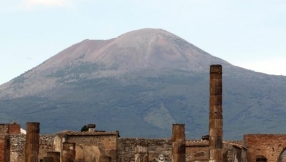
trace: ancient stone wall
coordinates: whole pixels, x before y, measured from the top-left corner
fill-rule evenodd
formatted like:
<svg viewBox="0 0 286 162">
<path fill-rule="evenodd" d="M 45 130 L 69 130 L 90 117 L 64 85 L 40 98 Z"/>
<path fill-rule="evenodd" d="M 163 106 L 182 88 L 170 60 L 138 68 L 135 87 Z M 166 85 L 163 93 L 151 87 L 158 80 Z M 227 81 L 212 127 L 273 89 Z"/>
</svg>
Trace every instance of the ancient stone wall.
<svg viewBox="0 0 286 162">
<path fill-rule="evenodd" d="M 147 144 L 148 152 L 148 156 L 149 162 L 157 162 L 157 159 L 162 158 L 164 158 L 165 162 L 171 162 L 172 148 L 172 143 L 171 139 L 152 139 L 134 138 L 119 138 L 118 141 L 118 160 L 121 162 L 134 162 L 135 160 L 135 153 L 136 147 L 141 146 L 146 146 Z"/>
<path fill-rule="evenodd" d="M 247 150 L 244 146 L 239 143 L 229 142 L 224 141 L 223 144 L 223 162 L 247 162 L 246 158 L 246 154 Z"/>
<path fill-rule="evenodd" d="M 250 162 L 255 162 L 257 158 L 265 157 L 266 158 L 268 162 L 277 162 L 282 153 L 286 148 L 286 135 L 280 134 L 245 134 L 244 137 L 244 141 L 247 148 L 248 149 L 247 154 L 247 161 Z"/>
<path fill-rule="evenodd" d="M 0 124 L 0 134 L 3 135 L 7 135 L 20 134 L 20 125 L 16 123 L 11 123 L 13 124 Z"/>
<path fill-rule="evenodd" d="M 24 162 L 25 160 L 25 146 L 26 136 L 24 135 L 10 135 L 10 162 Z"/>
<path fill-rule="evenodd" d="M 156 162 L 160 155 L 164 155 L 165 162 L 170 162 L 172 157 L 172 143 L 171 139 L 154 139 L 132 138 L 119 138 L 118 143 L 119 146 L 118 155 L 120 162 L 136 162 L 135 158 L 136 150 L 139 146 L 146 146 L 147 144 L 148 156 L 149 162 Z M 186 140 L 186 162 L 197 161 L 204 162 L 209 160 L 209 141 L 205 140 L 204 141 L 200 140 Z M 246 148 L 243 148 L 242 141 L 236 141 L 234 142 L 226 142 L 223 146 L 223 151 L 225 156 L 226 154 L 226 159 L 224 158 L 227 162 L 232 162 L 236 161 L 241 162 L 245 162 L 246 158 Z"/>
<path fill-rule="evenodd" d="M 10 162 L 24 162 L 25 160 L 25 147 L 26 135 L 10 135 Z M 53 151 L 53 146 L 54 136 L 52 135 L 40 135 L 39 152 L 39 159 L 41 159 L 47 155 L 45 154 L 49 151 Z"/>
<path fill-rule="evenodd" d="M 103 133 L 91 132 L 87 132 L 85 133 L 71 133 L 67 134 L 65 141 L 71 143 L 76 143 L 76 158 L 75 156 L 76 161 L 87 162 L 97 162 L 99 161 L 99 157 L 103 155 L 110 156 L 112 160 L 112 162 L 116 162 L 117 156 L 117 146 L 118 146 L 117 142 L 118 136 L 118 132 L 112 133 L 108 133 L 101 132 Z"/>
<path fill-rule="evenodd" d="M 5 135 L 8 134 L 8 124 L 0 124 L 0 133 L 1 135 Z"/>
<path fill-rule="evenodd" d="M 87 162 L 99 161 L 100 156 L 110 156 L 113 162 L 117 161 L 124 162 L 156 162 L 160 159 L 162 159 L 166 162 L 171 162 L 172 156 L 172 143 L 171 139 L 157 139 L 123 138 L 119 138 L 113 134 L 108 134 L 96 135 L 91 132 L 91 135 L 78 133 L 80 134 L 68 134 L 61 136 L 55 135 L 40 135 L 39 150 L 39 159 L 42 159 L 47 156 L 47 152 L 54 151 L 62 151 L 60 150 L 56 150 L 56 143 L 69 142 L 76 143 L 76 161 Z M 208 161 L 209 155 L 209 142 L 206 140 L 186 140 L 185 146 L 186 148 L 186 162 L 196 161 L 201 162 Z M 243 144 L 243 141 L 223 141 L 223 156 L 224 162 L 232 162 L 236 161 L 241 162 L 246 162 L 246 148 Z M 8 139 L 4 139 L 0 140 L 0 148 L 5 141 L 9 141 L 10 151 L 10 162 L 25 162 L 25 135 L 10 135 Z M 258 147 L 254 145 L 250 147 L 250 152 L 252 147 Z M 252 139 L 247 142 L 251 144 L 249 141 L 253 141 Z M 276 138 L 276 136 L 268 138 Z"/>
<path fill-rule="evenodd" d="M 38 158 L 41 159 L 42 159 L 47 156 L 47 152 L 49 152 L 53 151 L 54 135 L 40 135 L 39 148 L 39 153 Z"/>
<path fill-rule="evenodd" d="M 198 161 L 203 162 L 210 160 L 209 159 L 209 141 L 205 140 L 188 140 L 190 141 L 186 141 L 186 162 Z"/>
</svg>

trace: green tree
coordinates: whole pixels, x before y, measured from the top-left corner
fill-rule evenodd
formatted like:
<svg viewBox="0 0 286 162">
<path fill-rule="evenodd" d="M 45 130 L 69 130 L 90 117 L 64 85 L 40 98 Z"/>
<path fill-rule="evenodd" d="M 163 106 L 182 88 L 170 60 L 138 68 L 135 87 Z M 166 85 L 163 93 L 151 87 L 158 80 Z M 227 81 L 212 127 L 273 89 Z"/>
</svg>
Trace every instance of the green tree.
<svg viewBox="0 0 286 162">
<path fill-rule="evenodd" d="M 85 125 L 81 128 L 81 132 L 85 132 L 88 131 L 88 127 Z"/>
</svg>

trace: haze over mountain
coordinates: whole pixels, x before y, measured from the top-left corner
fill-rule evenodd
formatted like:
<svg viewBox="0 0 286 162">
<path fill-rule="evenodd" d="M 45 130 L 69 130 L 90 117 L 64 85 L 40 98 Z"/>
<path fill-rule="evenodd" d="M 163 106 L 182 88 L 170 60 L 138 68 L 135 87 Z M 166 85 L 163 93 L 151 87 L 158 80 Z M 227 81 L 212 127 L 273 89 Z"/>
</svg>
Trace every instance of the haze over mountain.
<svg viewBox="0 0 286 162">
<path fill-rule="evenodd" d="M 241 137 L 243 133 L 285 133 L 283 124 L 286 113 L 286 103 L 284 98 L 286 77 L 269 75 L 258 73 L 234 66 L 227 62 L 211 55 L 173 34 L 161 29 L 142 29 L 130 32 L 109 40 L 85 40 L 66 49 L 36 67 L 7 83 L 0 86 L 0 122 L 15 120 L 24 126 L 26 121 L 40 121 L 42 126 L 41 130 L 45 133 L 53 133 L 65 129 L 79 130 L 85 124 L 96 122 L 99 129 L 110 130 L 119 130 L 122 136 L 155 137 L 170 137 L 172 123 L 185 123 L 188 137 L 197 138 L 208 133 L 209 69 L 210 64 L 223 64 L 224 122 L 225 138 L 232 139 Z"/>
</svg>

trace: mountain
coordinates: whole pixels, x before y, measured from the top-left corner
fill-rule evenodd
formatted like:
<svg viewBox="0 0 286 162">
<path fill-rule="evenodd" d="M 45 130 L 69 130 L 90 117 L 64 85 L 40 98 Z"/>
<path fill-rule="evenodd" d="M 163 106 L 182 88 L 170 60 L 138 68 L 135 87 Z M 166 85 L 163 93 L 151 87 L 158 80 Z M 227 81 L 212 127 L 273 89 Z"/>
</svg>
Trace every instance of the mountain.
<svg viewBox="0 0 286 162">
<path fill-rule="evenodd" d="M 41 121 L 41 133 L 52 133 L 66 129 L 75 130 L 80 130 L 83 125 L 96 122 L 98 129 L 111 130 L 119 130 L 121 135 L 125 137 L 170 137 L 172 123 L 185 123 L 188 138 L 198 138 L 202 135 L 208 134 L 209 86 L 209 65 L 214 64 L 223 64 L 223 92 L 224 138 L 229 139 L 242 138 L 243 133 L 285 133 L 285 127 L 286 103 L 284 99 L 286 76 L 277 76 L 258 73 L 235 66 L 219 58 L 213 56 L 194 46 L 178 36 L 161 29 L 143 29 L 129 32 L 109 40 L 85 40 L 62 51 L 39 65 L 7 83 L 0 86 L 0 122 L 18 121 L 23 127 L 27 121 Z"/>
</svg>

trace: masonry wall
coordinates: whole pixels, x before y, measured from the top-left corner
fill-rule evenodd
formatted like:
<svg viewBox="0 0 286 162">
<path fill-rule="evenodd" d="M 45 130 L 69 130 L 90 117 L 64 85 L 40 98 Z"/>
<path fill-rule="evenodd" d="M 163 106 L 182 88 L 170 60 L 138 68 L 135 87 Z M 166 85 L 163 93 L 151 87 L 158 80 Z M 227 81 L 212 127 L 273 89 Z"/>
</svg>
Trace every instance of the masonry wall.
<svg viewBox="0 0 286 162">
<path fill-rule="evenodd" d="M 76 143 L 76 162 L 98 162 L 100 156 L 105 155 L 112 157 L 112 162 L 134 162 L 135 160 L 136 149 L 141 147 L 147 148 L 145 154 L 148 156 L 149 162 L 156 162 L 160 155 L 163 155 L 165 162 L 171 162 L 172 156 L 172 144 L 171 139 L 153 139 L 131 138 L 119 138 L 114 135 L 106 136 L 70 135 L 66 135 L 61 137 L 60 143 L 65 142 L 72 142 Z M 10 148 L 9 157 L 11 162 L 25 162 L 25 135 L 12 135 L 0 138 L 0 149 L 5 149 L 3 145 L 8 141 Z M 203 162 L 207 161 L 209 156 L 208 149 L 208 141 L 202 141 L 186 140 L 186 162 L 197 161 Z M 224 142 L 223 147 L 224 162 L 246 162 L 246 149 L 242 147 L 242 142 Z M 45 157 L 47 152 L 52 151 L 61 151 L 56 149 L 57 139 L 60 136 L 48 135 L 40 135 L 39 159 Z M 248 145 L 251 144 L 249 140 L 253 142 L 255 141 L 248 138 Z M 249 147 L 251 152 L 252 147 L 257 147 L 257 144 Z M 7 157 L 7 155 L 1 157 Z M 269 143 L 270 146 L 271 141 Z"/>
<path fill-rule="evenodd" d="M 132 138 L 119 138 L 118 141 L 118 156 L 119 156 L 118 160 L 121 162 L 134 162 L 135 160 L 135 150 L 136 146 L 146 146 L 147 144 L 148 152 L 148 158 L 150 162 L 156 162 L 159 157 L 159 155 L 163 155 L 165 159 L 166 162 L 170 162 L 171 161 L 172 149 L 172 143 L 171 139 L 152 139 Z"/>
<path fill-rule="evenodd" d="M 166 162 L 171 162 L 172 156 L 172 143 L 171 139 L 154 139 L 132 138 L 120 138 L 118 142 L 119 146 L 118 155 L 119 153 L 119 158 L 120 162 L 134 162 L 135 160 L 135 152 L 136 146 L 141 146 L 139 145 L 145 146 L 147 143 L 148 151 L 149 162 L 156 162 L 159 157 L 159 155 L 164 155 L 165 161 Z M 197 161 L 208 161 L 209 157 L 209 152 L 208 141 L 201 141 L 187 140 L 186 143 L 186 162 Z"/>
<path fill-rule="evenodd" d="M 38 158 L 41 159 L 42 159 L 47 156 L 47 152 L 52 151 L 53 151 L 54 135 L 40 135 L 39 148 L 39 153 Z"/>
<path fill-rule="evenodd" d="M 257 157 L 259 156 L 261 157 L 262 156 L 266 158 L 268 162 L 277 162 L 282 153 L 286 148 L 286 135 L 280 134 L 248 134 L 244 135 L 244 140 L 246 145 L 248 149 L 247 154 L 247 161 L 250 162 L 255 162 Z"/>
<path fill-rule="evenodd" d="M 239 143 L 235 142 L 224 142 L 223 147 L 223 162 L 247 162 L 247 157 L 246 159 L 247 153 L 247 149 L 244 147 L 242 145 L 239 141 Z"/>
<path fill-rule="evenodd" d="M 20 125 L 16 123 L 11 123 L 13 124 L 0 124 L 0 135 L 13 135 L 20 134 Z"/>
<path fill-rule="evenodd" d="M 5 135 L 8 134 L 8 124 L 0 124 L 0 133 L 1 135 Z"/>
<path fill-rule="evenodd" d="M 188 140 L 190 141 L 186 141 L 186 162 L 190 162 L 194 161 L 201 162 L 208 162 L 209 160 L 209 141 L 205 141 L 197 140 L 199 141 L 193 140 Z"/>
<path fill-rule="evenodd" d="M 76 158 L 75 156 L 76 161 L 87 162 L 98 162 L 100 156 L 105 155 L 109 156 L 112 158 L 112 162 L 116 162 L 117 156 L 117 136 L 113 135 L 104 135 L 100 136 L 92 135 L 67 135 L 65 141 L 71 143 L 76 143 Z"/>
<path fill-rule="evenodd" d="M 24 162 L 25 160 L 25 145 L 26 135 L 10 135 L 10 162 Z M 52 135 L 40 135 L 39 152 L 39 159 L 41 159 L 47 155 L 45 154 L 49 151 L 53 151 L 53 146 L 54 136 Z"/>
<path fill-rule="evenodd" d="M 24 162 L 25 160 L 25 144 L 26 136 L 24 135 L 10 135 L 10 162 Z"/>
</svg>

